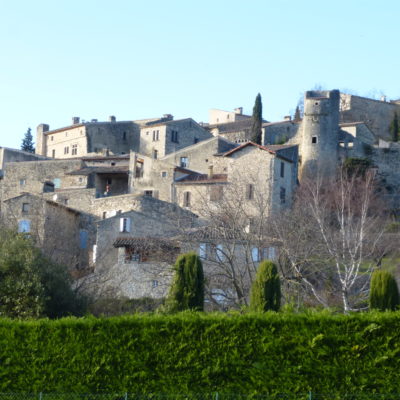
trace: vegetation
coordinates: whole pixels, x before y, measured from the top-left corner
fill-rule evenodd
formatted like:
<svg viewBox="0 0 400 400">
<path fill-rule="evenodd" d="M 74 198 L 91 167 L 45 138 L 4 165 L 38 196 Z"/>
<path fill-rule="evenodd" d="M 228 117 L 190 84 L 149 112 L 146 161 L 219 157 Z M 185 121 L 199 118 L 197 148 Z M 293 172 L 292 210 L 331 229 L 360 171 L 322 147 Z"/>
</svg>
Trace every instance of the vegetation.
<svg viewBox="0 0 400 400">
<path fill-rule="evenodd" d="M 256 276 L 252 284 L 250 296 L 250 308 L 254 311 L 263 312 L 272 310 L 273 311 L 278 311 L 280 307 L 281 296 L 280 279 L 276 265 L 270 261 L 264 261 L 259 264 Z"/>
<path fill-rule="evenodd" d="M 262 102 L 260 93 L 256 96 L 255 103 L 253 108 L 252 121 L 252 130 L 251 128 L 252 137 L 251 141 L 255 142 L 253 143 L 261 144 L 262 138 Z"/>
<path fill-rule="evenodd" d="M 344 398 L 339 394 L 360 392 L 369 393 L 398 393 L 400 340 L 400 313 L 367 313 L 348 316 L 323 313 L 293 314 L 289 313 L 241 314 L 207 314 L 187 312 L 175 315 L 139 315 L 126 317 L 44 320 L 23 322 L 0 319 L 1 392 L 21 391 L 30 392 L 78 392 L 83 393 L 112 392 L 190 394 L 210 392 L 251 394 L 306 393 L 310 391 L 329 394 L 329 398 Z"/>
<path fill-rule="evenodd" d="M 299 105 L 297 105 L 295 111 L 294 118 L 294 122 L 298 122 L 301 121 L 301 116 L 300 109 Z"/>
<path fill-rule="evenodd" d="M 28 128 L 27 132 L 26 132 L 22 141 L 21 150 L 32 153 L 36 152 L 35 151 L 33 140 L 33 137 L 31 132 L 31 128 Z"/>
<path fill-rule="evenodd" d="M 174 267 L 175 271 L 175 275 L 174 278 L 167 301 L 167 307 L 168 311 L 173 312 L 188 310 L 203 311 L 204 307 L 204 277 L 202 264 L 198 255 L 194 253 L 188 253 L 179 256 Z"/>
<path fill-rule="evenodd" d="M 383 270 L 376 270 L 372 275 L 371 279 L 370 296 L 369 300 L 371 309 L 376 309 L 381 311 L 390 310 L 395 310 L 400 304 L 399 294 L 398 287 L 396 281 L 394 277 L 390 272 Z"/>
<path fill-rule="evenodd" d="M 365 175 L 367 171 L 372 165 L 371 161 L 369 159 L 363 158 L 349 157 L 351 158 L 346 158 L 343 163 L 343 169 L 346 175 L 350 176 L 350 177 L 354 175 L 359 176 L 365 176 Z"/>
<path fill-rule="evenodd" d="M 0 315 L 17 318 L 35 318 L 45 316 L 52 318 L 73 314 L 79 314 L 83 309 L 83 301 L 78 298 L 71 288 L 71 279 L 65 268 L 46 259 L 34 245 L 29 237 L 25 235 L 2 229 L 0 233 Z"/>
<path fill-rule="evenodd" d="M 391 136 L 393 142 L 398 142 L 400 133 L 400 127 L 399 125 L 397 112 L 395 112 L 394 117 L 390 125 L 389 129 Z"/>
</svg>

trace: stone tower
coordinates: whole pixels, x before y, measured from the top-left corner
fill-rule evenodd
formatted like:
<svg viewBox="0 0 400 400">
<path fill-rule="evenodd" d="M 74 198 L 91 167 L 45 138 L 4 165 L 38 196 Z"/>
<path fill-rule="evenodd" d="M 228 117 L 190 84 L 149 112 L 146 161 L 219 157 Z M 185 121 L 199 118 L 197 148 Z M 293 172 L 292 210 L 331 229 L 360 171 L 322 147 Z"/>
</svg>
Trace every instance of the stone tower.
<svg viewBox="0 0 400 400">
<path fill-rule="evenodd" d="M 49 131 L 49 125 L 45 124 L 41 124 L 37 126 L 36 141 L 36 148 L 35 153 L 38 154 L 46 156 L 46 140 L 45 133 Z"/>
<path fill-rule="evenodd" d="M 339 90 L 333 90 L 331 91 L 308 91 L 305 93 L 304 106 L 304 115 L 301 130 L 300 152 L 301 156 L 300 179 L 307 177 L 313 178 L 319 175 L 327 175 L 335 173 L 338 163 L 339 121 L 339 108 L 340 94 Z"/>
</svg>

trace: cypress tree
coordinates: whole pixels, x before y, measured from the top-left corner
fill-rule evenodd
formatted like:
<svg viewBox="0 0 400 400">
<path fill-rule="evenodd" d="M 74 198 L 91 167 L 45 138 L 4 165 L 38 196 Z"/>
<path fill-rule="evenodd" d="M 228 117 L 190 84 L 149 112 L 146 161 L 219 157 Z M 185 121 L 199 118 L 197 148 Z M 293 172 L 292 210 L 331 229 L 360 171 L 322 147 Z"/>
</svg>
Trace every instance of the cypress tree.
<svg viewBox="0 0 400 400">
<path fill-rule="evenodd" d="M 252 121 L 252 131 L 251 129 L 252 136 L 251 141 L 258 144 L 261 144 L 262 138 L 262 102 L 260 93 L 256 96 L 255 103 L 253 108 Z"/>
<path fill-rule="evenodd" d="M 399 293 L 397 283 L 394 277 L 390 272 L 382 270 L 377 270 L 373 272 L 371 279 L 370 295 L 369 299 L 370 309 L 377 309 L 381 311 L 388 310 L 394 310 L 398 307 L 400 303 L 399 298 Z"/>
<path fill-rule="evenodd" d="M 397 142 L 399 139 L 399 135 L 400 131 L 399 127 L 398 118 L 397 112 L 396 111 L 393 119 L 390 125 L 390 128 L 389 128 L 392 139 L 393 142 Z"/>
<path fill-rule="evenodd" d="M 194 252 L 185 254 L 179 256 L 174 266 L 175 273 L 173 281 L 167 300 L 167 307 L 168 311 L 173 312 L 188 310 L 203 311 L 204 307 L 204 275 L 201 261 L 198 255 Z"/>
<path fill-rule="evenodd" d="M 251 288 L 250 299 L 250 308 L 254 311 L 261 312 L 270 311 L 268 310 L 278 311 L 280 307 L 281 294 L 279 274 L 276 265 L 270 261 L 264 261 L 259 264 L 256 276 Z"/>
<path fill-rule="evenodd" d="M 295 111 L 294 117 L 294 121 L 297 122 L 301 121 L 301 118 L 300 109 L 299 105 L 297 105 Z"/>
<path fill-rule="evenodd" d="M 33 143 L 33 137 L 31 133 L 31 128 L 28 128 L 27 132 L 25 133 L 24 138 L 22 141 L 21 148 L 21 150 L 33 153 L 35 152 L 35 149 Z"/>
</svg>

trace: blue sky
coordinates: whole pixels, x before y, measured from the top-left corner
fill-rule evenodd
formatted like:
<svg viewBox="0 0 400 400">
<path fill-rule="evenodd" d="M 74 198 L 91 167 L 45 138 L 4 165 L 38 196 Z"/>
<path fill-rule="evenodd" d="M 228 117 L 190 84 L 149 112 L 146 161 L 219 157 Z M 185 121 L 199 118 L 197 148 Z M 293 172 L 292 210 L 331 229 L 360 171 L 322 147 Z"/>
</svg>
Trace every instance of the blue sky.
<svg viewBox="0 0 400 400">
<path fill-rule="evenodd" d="M 279 0 L 215 1 L 173 0 L 165 1 L 83 0 L 0 0 L 0 145 L 19 148 L 24 134 L 29 126 L 34 132 L 38 123 L 48 123 L 52 129 L 70 124 L 72 115 L 87 119 L 107 120 L 109 115 L 115 115 L 118 120 L 130 120 L 172 114 L 177 118 L 191 117 L 198 121 L 207 121 L 209 108 L 232 109 L 243 105 L 245 113 L 251 113 L 255 97 L 259 91 L 263 97 L 264 118 L 272 121 L 279 120 L 295 107 L 301 93 L 318 85 L 328 89 L 350 90 L 358 95 L 379 96 L 382 92 L 390 98 L 400 98 L 399 76 L 400 66 L 399 36 L 400 0 L 329 0 L 309 1 Z"/>
</svg>

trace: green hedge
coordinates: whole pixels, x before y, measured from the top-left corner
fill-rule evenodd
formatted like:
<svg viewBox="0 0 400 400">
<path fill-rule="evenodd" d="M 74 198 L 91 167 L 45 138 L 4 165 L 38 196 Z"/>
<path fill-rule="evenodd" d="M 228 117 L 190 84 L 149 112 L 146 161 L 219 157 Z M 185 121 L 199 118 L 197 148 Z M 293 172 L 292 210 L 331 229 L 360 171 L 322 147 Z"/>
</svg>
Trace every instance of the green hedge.
<svg viewBox="0 0 400 400">
<path fill-rule="evenodd" d="M 208 393 L 212 392 L 252 394 L 303 393 L 310 391 L 330 394 L 363 392 L 376 393 L 400 393 L 400 311 L 346 316 L 321 313 L 302 315 L 279 313 L 232 315 L 183 313 L 175 316 L 143 315 L 98 319 L 94 318 L 27 321 L 0 320 L 0 392 L 22 391 L 27 392 L 71 392 L 190 393 Z"/>
</svg>

